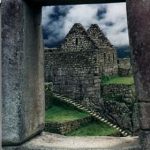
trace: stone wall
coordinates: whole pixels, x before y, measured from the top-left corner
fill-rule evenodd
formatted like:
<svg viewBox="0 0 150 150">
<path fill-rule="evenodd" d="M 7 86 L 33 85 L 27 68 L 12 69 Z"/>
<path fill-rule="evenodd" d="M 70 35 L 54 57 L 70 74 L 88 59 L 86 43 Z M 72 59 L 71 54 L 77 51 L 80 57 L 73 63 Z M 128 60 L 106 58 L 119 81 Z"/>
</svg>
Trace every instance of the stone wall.
<svg viewBox="0 0 150 150">
<path fill-rule="evenodd" d="M 47 68 L 45 72 L 46 80 L 46 81 L 53 82 L 53 91 L 60 94 L 73 99 L 77 101 L 84 101 L 94 99 L 92 100 L 99 101 L 100 99 L 100 84 L 99 73 L 99 69 L 96 65 L 95 58 L 96 60 L 96 53 L 91 50 L 92 51 L 72 52 L 66 52 L 68 53 L 56 51 L 49 53 L 49 51 L 45 51 L 45 67 Z"/>
<path fill-rule="evenodd" d="M 130 60 L 130 58 L 123 58 L 121 59 L 122 58 L 118 59 L 118 75 L 121 76 L 128 76 L 132 74 L 132 68 Z"/>
<path fill-rule="evenodd" d="M 104 104 L 103 104 L 105 112 L 104 110 L 105 117 L 106 116 L 111 120 L 115 123 L 116 123 L 121 127 L 124 129 L 128 130 L 135 134 L 136 134 L 139 132 L 138 113 L 138 109 L 137 102 L 135 98 L 135 94 L 134 87 L 133 85 L 115 84 L 112 84 L 108 85 L 103 85 L 102 88 L 102 96 L 104 100 Z"/>
<path fill-rule="evenodd" d="M 150 51 L 149 53 L 150 46 L 149 41 L 150 43 L 150 22 L 149 18 L 150 14 L 150 1 L 127 0 L 127 7 L 128 23 L 130 39 L 130 42 L 132 50 L 132 57 L 133 71 L 135 78 L 136 91 L 138 102 L 139 108 L 140 132 L 141 130 L 140 138 L 141 142 L 142 150 L 146 150 L 150 149 L 150 67 L 149 63 L 150 57 Z"/>
<path fill-rule="evenodd" d="M 55 92 L 78 101 L 81 101 L 81 103 L 85 103 L 89 101 L 95 101 L 95 103 L 99 103 L 100 99 L 100 79 L 99 79 L 102 74 L 115 75 L 118 73 L 118 68 L 117 64 L 116 51 L 113 47 L 109 42 L 97 25 L 92 25 L 87 32 L 81 24 L 76 23 L 71 29 L 64 39 L 59 48 L 45 49 L 45 82 L 53 82 L 53 88 L 54 92 Z M 101 44 L 97 44 L 99 40 Z M 93 35 L 94 32 L 94 37 Z"/>
<path fill-rule="evenodd" d="M 16 145 L 21 143 L 27 140 L 33 136 L 40 133 L 44 127 L 44 111 L 45 113 L 44 104 L 44 77 L 43 73 L 44 71 L 43 44 L 42 39 L 41 16 L 41 8 L 33 7 L 29 6 L 25 1 L 19 0 L 3 0 L 1 5 L 2 17 L 1 21 L 2 25 L 2 55 L 1 59 L 2 63 L 2 122 L 2 135 L 3 145 Z"/>
<path fill-rule="evenodd" d="M 64 134 L 66 134 L 72 131 L 77 129 L 82 126 L 85 125 L 93 120 L 93 119 L 90 115 L 89 117 L 81 118 L 83 119 L 78 119 L 73 121 L 69 121 L 61 123 L 53 122 L 46 122 L 45 125 L 45 131 L 53 133 Z"/>
<path fill-rule="evenodd" d="M 117 75 L 118 73 L 117 57 L 116 50 L 104 34 L 103 32 L 97 24 L 92 24 L 87 31 L 87 32 L 90 37 L 96 44 L 96 45 L 99 49 L 98 53 L 97 54 L 98 59 L 97 60 L 98 63 L 100 68 L 100 73 L 104 75 Z"/>
<path fill-rule="evenodd" d="M 45 110 L 49 109 L 53 104 L 52 98 L 53 94 L 53 83 L 51 82 L 47 83 L 45 83 Z"/>
</svg>

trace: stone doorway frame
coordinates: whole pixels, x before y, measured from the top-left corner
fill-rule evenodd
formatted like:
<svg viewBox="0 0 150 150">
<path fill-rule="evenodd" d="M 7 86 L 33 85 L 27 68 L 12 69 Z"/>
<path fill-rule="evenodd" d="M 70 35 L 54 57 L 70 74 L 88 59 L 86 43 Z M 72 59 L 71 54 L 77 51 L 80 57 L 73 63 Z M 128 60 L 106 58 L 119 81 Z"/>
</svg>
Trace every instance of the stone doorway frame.
<svg viewBox="0 0 150 150">
<path fill-rule="evenodd" d="M 84 4 L 101 3 L 108 2 L 106 3 L 115 2 L 125 2 L 125 0 L 89 0 L 82 2 L 78 0 L 27 0 L 2 0 L 1 8 L 2 18 L 2 47 L 1 51 L 2 59 L 2 97 L 1 95 L 3 109 L 2 107 L 3 136 L 3 145 L 18 145 L 33 137 L 43 130 L 44 122 L 44 86 L 42 86 L 44 77 L 42 72 L 43 68 L 42 47 L 43 47 L 41 26 L 41 7 L 49 5 Z M 136 91 L 139 102 L 140 125 L 141 131 L 140 137 L 143 150 L 149 149 L 150 145 L 150 99 L 150 67 L 149 62 L 150 54 L 149 50 L 150 36 L 150 22 L 149 18 L 150 14 L 150 1 L 136 0 L 127 0 L 127 11 L 130 43 L 132 51 L 132 61 L 135 80 L 136 87 Z"/>
</svg>

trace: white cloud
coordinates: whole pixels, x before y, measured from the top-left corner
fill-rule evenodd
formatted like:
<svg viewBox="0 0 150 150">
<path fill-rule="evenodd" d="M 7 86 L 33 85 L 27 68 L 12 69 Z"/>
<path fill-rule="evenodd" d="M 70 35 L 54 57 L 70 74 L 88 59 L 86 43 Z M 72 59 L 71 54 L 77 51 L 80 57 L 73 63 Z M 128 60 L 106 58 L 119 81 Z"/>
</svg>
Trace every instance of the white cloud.
<svg viewBox="0 0 150 150">
<path fill-rule="evenodd" d="M 47 28 L 48 33 L 49 31 L 49 36 L 47 40 L 46 39 L 46 43 L 58 41 L 62 39 L 68 32 L 75 22 L 76 23 L 80 23 L 87 29 L 90 25 L 91 24 L 98 24 L 106 35 L 113 45 L 118 46 L 122 46 L 127 45 L 129 44 L 128 35 L 127 25 L 126 12 L 126 7 L 125 3 L 117 3 L 119 4 L 114 3 L 114 4 L 93 5 L 83 5 L 65 6 L 61 6 L 57 9 L 59 9 L 59 15 L 67 10 L 67 14 L 63 15 L 65 16 L 61 16 L 56 20 L 55 20 L 48 15 L 55 13 L 54 10 L 55 12 L 54 6 L 52 7 L 44 7 L 43 10 L 43 15 L 42 20 L 44 28 Z M 103 12 L 103 16 L 100 20 L 98 16 L 98 11 L 102 11 L 104 8 L 105 10 L 104 14 Z M 109 24 L 113 24 L 110 27 Z"/>
<path fill-rule="evenodd" d="M 93 9 L 95 8 L 90 5 L 77 5 L 75 6 L 71 9 L 70 9 L 68 14 L 67 15 L 65 19 L 64 29 L 64 33 L 66 34 L 74 23 L 80 23 L 84 26 L 86 27 L 93 23 L 97 22 L 96 18 L 97 10 L 99 8 Z"/>
<path fill-rule="evenodd" d="M 54 9 L 54 6 L 50 6 L 52 7 L 44 7 L 44 9 L 42 9 L 42 23 L 45 27 L 48 23 L 49 21 L 49 15 L 53 13 Z"/>
<path fill-rule="evenodd" d="M 126 7 L 125 3 L 120 3 L 122 4 L 116 4 L 118 5 L 114 4 L 109 5 L 105 6 L 107 7 L 107 11 L 105 15 L 104 19 L 101 20 L 100 23 L 101 24 L 103 25 L 103 29 L 109 39 L 114 45 L 119 46 L 124 45 L 128 45 L 129 43 L 128 35 L 127 22 L 126 11 Z M 114 25 L 110 27 L 106 26 L 107 21 L 108 22 L 110 22 L 114 24 Z M 124 33 L 123 31 L 124 29 Z"/>
</svg>

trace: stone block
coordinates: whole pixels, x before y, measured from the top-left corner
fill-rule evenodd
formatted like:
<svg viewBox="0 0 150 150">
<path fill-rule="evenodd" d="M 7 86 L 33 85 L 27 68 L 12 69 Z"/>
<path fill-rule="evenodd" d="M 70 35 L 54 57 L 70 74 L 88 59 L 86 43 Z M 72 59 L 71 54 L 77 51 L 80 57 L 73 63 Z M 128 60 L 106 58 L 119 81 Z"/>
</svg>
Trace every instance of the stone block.
<svg viewBox="0 0 150 150">
<path fill-rule="evenodd" d="M 150 47 L 149 40 L 150 42 L 150 22 L 149 18 L 150 14 L 150 1 L 146 1 L 142 0 L 139 1 L 135 0 L 127 0 L 127 9 L 129 33 L 130 37 L 130 42 L 132 50 L 131 51 L 133 56 L 131 57 L 133 58 L 132 62 L 133 68 L 133 72 L 135 76 L 136 91 L 139 101 L 146 102 L 150 102 L 150 68 L 149 61 L 150 55 L 149 51 Z M 136 6 L 135 4 L 136 2 Z"/>
<path fill-rule="evenodd" d="M 150 103 L 140 103 L 140 125 L 142 129 L 150 129 Z"/>
<path fill-rule="evenodd" d="M 133 130 L 134 134 L 137 134 L 135 135 L 139 134 L 140 127 L 139 122 L 139 108 L 138 103 L 135 103 L 133 107 L 132 116 Z"/>
<path fill-rule="evenodd" d="M 2 132 L 3 145 L 15 145 L 23 142 L 35 135 L 43 130 L 44 124 L 44 85 L 43 54 L 42 36 L 41 23 L 41 9 L 35 8 L 30 8 L 24 1 L 20 0 L 3 0 L 1 5 L 2 13 L 2 82 L 2 101 L 2 126 L 3 134 Z"/>
<path fill-rule="evenodd" d="M 140 136 L 141 148 L 142 146 L 141 150 L 150 150 L 150 131 L 141 131 Z"/>
</svg>

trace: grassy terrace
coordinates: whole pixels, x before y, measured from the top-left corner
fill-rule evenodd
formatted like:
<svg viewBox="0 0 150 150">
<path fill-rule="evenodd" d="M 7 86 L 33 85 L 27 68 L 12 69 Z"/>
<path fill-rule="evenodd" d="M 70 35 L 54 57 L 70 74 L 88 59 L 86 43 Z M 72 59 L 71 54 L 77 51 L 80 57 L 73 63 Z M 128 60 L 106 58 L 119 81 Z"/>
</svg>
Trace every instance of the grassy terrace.
<svg viewBox="0 0 150 150">
<path fill-rule="evenodd" d="M 61 106 L 53 105 L 51 108 L 46 111 L 46 113 L 45 118 L 46 122 L 56 122 L 63 123 L 61 122 L 71 121 L 83 118 L 89 116 L 87 113 L 83 112 L 80 111 L 72 107 L 67 106 L 65 107 L 66 106 Z"/>
<path fill-rule="evenodd" d="M 123 77 L 115 76 L 117 77 L 103 77 L 102 79 L 102 83 L 105 84 L 120 84 L 133 85 L 134 83 L 133 76 Z"/>
<path fill-rule="evenodd" d="M 72 121 L 74 120 L 83 118 L 89 116 L 89 114 L 82 112 L 75 108 L 67 105 L 54 105 L 46 111 L 45 120 L 47 122 L 55 122 L 62 123 L 68 121 Z M 115 129 L 111 127 L 110 127 L 106 124 L 101 122 L 93 121 L 92 122 L 87 124 L 88 125 L 83 126 L 78 129 L 67 134 L 67 136 L 116 136 L 120 135 L 118 131 Z"/>
<path fill-rule="evenodd" d="M 71 136 L 114 136 L 112 135 L 116 136 L 119 135 L 118 131 L 115 129 L 110 127 L 104 123 L 100 122 L 95 122 L 97 121 L 90 123 L 85 126 L 82 127 L 66 135 Z"/>
</svg>

